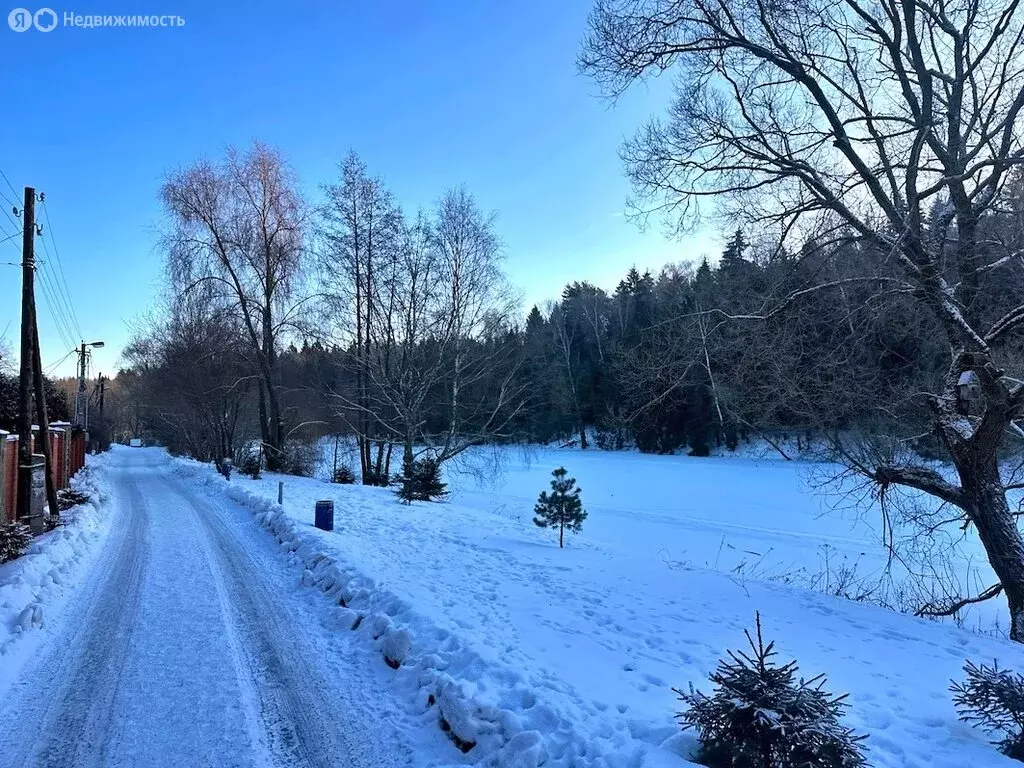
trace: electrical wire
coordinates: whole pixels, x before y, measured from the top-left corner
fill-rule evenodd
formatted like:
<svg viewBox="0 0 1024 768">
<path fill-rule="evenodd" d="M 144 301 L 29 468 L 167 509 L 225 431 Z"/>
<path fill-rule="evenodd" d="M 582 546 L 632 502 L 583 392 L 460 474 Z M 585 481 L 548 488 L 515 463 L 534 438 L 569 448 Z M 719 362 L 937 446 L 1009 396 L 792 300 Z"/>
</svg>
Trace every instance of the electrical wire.
<svg viewBox="0 0 1024 768">
<path fill-rule="evenodd" d="M 73 350 L 47 369 L 51 372 L 79 350 L 75 340 L 82 337 L 81 328 L 74 306 L 57 244 L 53 235 L 52 226 L 44 198 L 40 204 L 45 224 L 44 236 L 39 237 L 46 255 L 46 260 L 37 260 L 36 274 L 49 316 L 63 345 Z M 5 191 L 0 188 L 0 198 L 11 204 L 15 213 L 18 209 L 18 192 L 1 168 L 0 177 L 11 191 L 13 198 L 8 197 Z M 8 220 L 14 225 L 15 231 L 9 234 L 1 230 L 0 244 L 14 240 L 20 233 L 22 226 L 5 206 L 4 212 Z M 53 240 L 53 258 L 51 258 L 48 241 Z"/>
<path fill-rule="evenodd" d="M 56 258 L 57 272 L 60 278 L 60 283 L 58 287 L 62 287 L 71 314 L 71 318 L 75 327 L 78 331 L 78 336 L 81 337 L 81 327 L 75 311 L 59 251 L 48 212 L 48 207 L 45 199 L 41 202 L 41 207 L 46 227 L 44 233 L 53 243 L 54 254 Z"/>
<path fill-rule="evenodd" d="M 64 318 L 66 325 L 70 331 L 76 331 L 76 337 L 81 339 L 82 335 L 71 301 L 70 294 L 61 290 L 61 285 L 53 268 L 49 248 L 45 238 L 40 238 L 46 258 L 42 260 L 37 260 L 37 264 L 41 265 L 41 272 L 48 275 L 51 289 L 58 303 L 58 307 Z"/>
<path fill-rule="evenodd" d="M 72 330 L 68 325 L 53 294 L 53 290 L 45 271 L 37 269 L 38 283 L 45 299 L 48 313 L 65 347 L 76 347 Z"/>
<path fill-rule="evenodd" d="M 0 175 L 6 183 L 11 190 L 14 196 L 14 199 L 7 198 L 10 203 L 17 208 L 18 204 L 17 201 L 18 197 L 18 193 L 5 174 L 1 168 L 0 170 Z M 0 192 L 1 193 L 6 199 L 6 193 Z"/>
<path fill-rule="evenodd" d="M 69 347 L 75 346 L 75 342 L 67 325 L 60 318 L 60 313 L 54 311 L 55 300 L 52 295 L 52 291 L 47 282 L 41 279 L 39 282 L 45 301 L 48 314 L 56 329 L 61 340 L 62 346 Z"/>
<path fill-rule="evenodd" d="M 23 228 L 20 223 L 16 220 L 11 211 L 8 211 L 6 207 L 3 210 L 8 219 L 14 226 L 15 231 L 21 232 Z"/>
<path fill-rule="evenodd" d="M 73 355 L 75 355 L 78 351 L 77 349 L 73 349 L 59 360 L 57 362 L 50 365 L 46 368 L 44 372 L 46 375 L 50 375 L 61 365 Z"/>
</svg>

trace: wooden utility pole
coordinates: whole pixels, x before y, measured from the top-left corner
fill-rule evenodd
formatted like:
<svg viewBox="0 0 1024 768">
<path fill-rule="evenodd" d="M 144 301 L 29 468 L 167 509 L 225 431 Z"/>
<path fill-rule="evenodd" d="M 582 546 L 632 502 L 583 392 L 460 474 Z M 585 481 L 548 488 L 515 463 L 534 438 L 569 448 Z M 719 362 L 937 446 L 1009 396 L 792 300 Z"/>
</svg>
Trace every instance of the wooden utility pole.
<svg viewBox="0 0 1024 768">
<path fill-rule="evenodd" d="M 79 356 L 78 387 L 76 392 L 75 415 L 75 424 L 88 431 L 86 413 L 88 399 L 86 393 L 86 386 L 85 382 L 86 372 L 86 363 L 87 345 L 83 340 L 80 347 Z"/>
<path fill-rule="evenodd" d="M 33 361 L 35 346 L 34 260 L 35 214 L 35 189 L 26 186 L 24 193 L 23 223 L 22 300 L 18 417 L 19 450 L 18 467 L 17 520 L 28 522 L 32 516 L 32 476 L 33 470 L 32 447 L 32 418 L 30 404 L 33 376 Z"/>
<path fill-rule="evenodd" d="M 38 328 L 35 315 L 33 314 L 34 345 L 33 366 L 33 373 L 36 409 L 36 416 L 39 428 L 40 453 L 44 456 L 45 468 L 45 479 L 46 495 L 50 516 L 55 518 L 59 516 L 59 509 L 53 472 L 53 461 L 50 449 L 48 416 L 39 345 Z M 70 435 L 66 435 L 65 439 L 70 439 Z"/>
</svg>

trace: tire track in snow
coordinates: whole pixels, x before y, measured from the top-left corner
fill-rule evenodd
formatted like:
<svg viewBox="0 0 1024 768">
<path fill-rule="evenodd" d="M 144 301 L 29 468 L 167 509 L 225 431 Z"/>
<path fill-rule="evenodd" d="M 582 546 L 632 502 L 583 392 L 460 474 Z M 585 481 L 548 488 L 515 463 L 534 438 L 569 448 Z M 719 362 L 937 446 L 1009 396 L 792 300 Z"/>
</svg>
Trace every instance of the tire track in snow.
<svg viewBox="0 0 1024 768">
<path fill-rule="evenodd" d="M 242 686 L 254 691 L 260 705 L 259 716 L 265 728 L 265 743 L 269 748 L 275 764 L 287 768 L 297 767 L 334 768 L 341 766 L 373 768 L 396 765 L 393 761 L 384 761 L 365 733 L 355 743 L 346 729 L 345 713 L 339 711 L 336 701 L 323 694 L 332 688 L 317 667 L 314 650 L 303 641 L 284 606 L 287 597 L 266 582 L 266 578 L 244 547 L 224 522 L 217 507 L 197 495 L 180 481 L 165 478 L 172 491 L 187 500 L 208 535 L 208 551 L 225 612 L 233 617 L 235 628 L 234 646 L 240 650 L 240 675 L 247 677 Z"/>
<path fill-rule="evenodd" d="M 49 654 L 19 687 L 23 705 L 14 709 L 20 712 L 19 722 L 5 724 L 8 738 L 0 742 L 0 766 L 95 766 L 104 765 L 107 729 L 123 671 L 137 625 L 143 580 L 149 548 L 148 507 L 131 470 L 122 473 L 121 497 L 100 570 L 79 595 L 77 615 L 68 616 L 68 626 L 73 627 L 65 647 Z"/>
</svg>

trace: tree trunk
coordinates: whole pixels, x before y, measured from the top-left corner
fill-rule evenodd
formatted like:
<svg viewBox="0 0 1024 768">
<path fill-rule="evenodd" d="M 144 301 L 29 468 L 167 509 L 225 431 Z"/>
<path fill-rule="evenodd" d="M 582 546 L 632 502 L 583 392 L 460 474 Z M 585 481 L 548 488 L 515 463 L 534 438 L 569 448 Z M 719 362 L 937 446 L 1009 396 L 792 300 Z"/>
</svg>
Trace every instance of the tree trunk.
<svg viewBox="0 0 1024 768">
<path fill-rule="evenodd" d="M 979 537 L 986 551 L 988 559 L 1000 582 L 1007 600 L 1010 617 L 1010 639 L 1024 643 L 1024 542 L 1014 516 L 1008 505 L 995 451 L 987 452 L 984 457 L 960 456 L 955 460 L 971 520 L 977 528 Z"/>
<path fill-rule="evenodd" d="M 560 536 L 559 540 L 560 548 L 564 548 L 564 524 L 560 523 L 559 529 Z"/>
<path fill-rule="evenodd" d="M 280 406 L 277 394 L 272 386 L 268 392 L 269 414 L 269 439 L 268 444 L 270 449 L 267 453 L 267 471 L 278 471 L 284 466 L 283 443 L 283 426 L 280 413 Z"/>
<path fill-rule="evenodd" d="M 283 445 L 284 433 L 277 382 L 277 359 L 270 306 L 272 288 L 268 288 L 265 300 L 267 304 L 262 313 L 263 356 L 265 361 L 264 374 L 268 408 L 267 444 L 270 450 L 266 451 L 268 471 L 280 471 L 284 465 Z"/>
<path fill-rule="evenodd" d="M 264 448 L 270 441 L 269 426 L 265 390 L 265 382 L 260 379 L 258 395 L 258 409 L 260 429 L 261 443 L 260 455 L 265 453 Z"/>
<path fill-rule="evenodd" d="M 579 433 L 581 445 L 581 449 L 588 449 L 588 443 L 586 435 L 586 430 L 585 426 L 581 420 L 579 427 Z"/>
<path fill-rule="evenodd" d="M 408 433 L 405 438 L 403 450 L 403 458 L 402 467 L 403 475 L 407 478 L 411 476 L 412 467 L 414 459 L 413 448 L 413 437 L 411 433 Z"/>
</svg>

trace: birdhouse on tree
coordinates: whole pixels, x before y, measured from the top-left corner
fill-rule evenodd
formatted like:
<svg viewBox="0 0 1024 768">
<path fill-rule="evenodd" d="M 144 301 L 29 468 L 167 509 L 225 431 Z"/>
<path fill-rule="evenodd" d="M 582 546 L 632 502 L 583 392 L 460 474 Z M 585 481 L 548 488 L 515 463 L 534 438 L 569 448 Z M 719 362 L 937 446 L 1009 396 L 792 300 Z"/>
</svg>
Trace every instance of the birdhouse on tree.
<svg viewBox="0 0 1024 768">
<path fill-rule="evenodd" d="M 959 376 L 957 387 L 957 409 L 963 415 L 970 415 L 975 412 L 982 397 L 982 393 L 980 381 L 976 373 L 972 370 L 966 370 Z"/>
</svg>

